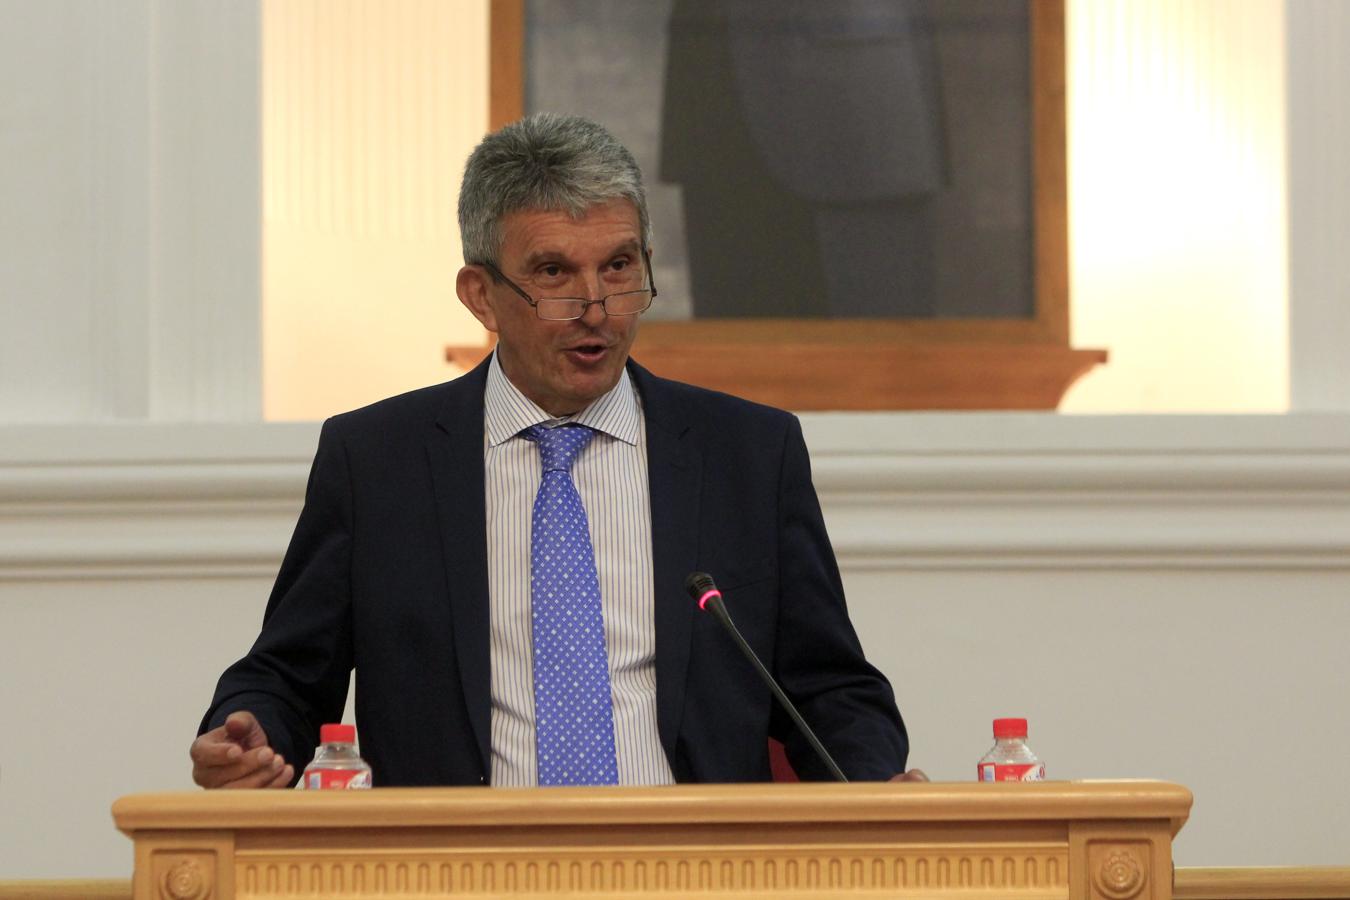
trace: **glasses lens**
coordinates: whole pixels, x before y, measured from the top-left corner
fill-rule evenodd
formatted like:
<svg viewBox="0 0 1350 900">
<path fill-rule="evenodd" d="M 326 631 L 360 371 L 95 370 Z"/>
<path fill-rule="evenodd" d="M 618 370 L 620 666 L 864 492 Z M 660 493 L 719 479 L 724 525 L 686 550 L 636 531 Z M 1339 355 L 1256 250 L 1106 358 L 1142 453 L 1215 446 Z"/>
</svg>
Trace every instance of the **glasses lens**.
<svg viewBox="0 0 1350 900">
<path fill-rule="evenodd" d="M 613 294 L 607 298 L 605 304 L 608 315 L 616 316 L 633 315 L 644 311 L 650 307 L 652 300 L 651 290 L 643 289 Z"/>
<path fill-rule="evenodd" d="M 604 305 L 606 314 L 610 316 L 623 316 L 639 314 L 650 307 L 653 296 L 651 289 L 645 289 L 612 294 L 605 298 Z M 564 321 L 577 319 L 582 317 L 588 305 L 586 300 L 569 298 L 540 298 L 537 302 L 536 311 L 539 318 L 547 320 Z"/>
<path fill-rule="evenodd" d="M 585 301 L 580 299 L 558 298 L 542 298 L 537 301 L 536 311 L 539 318 L 549 320 L 570 320 L 580 318 L 584 312 Z"/>
</svg>

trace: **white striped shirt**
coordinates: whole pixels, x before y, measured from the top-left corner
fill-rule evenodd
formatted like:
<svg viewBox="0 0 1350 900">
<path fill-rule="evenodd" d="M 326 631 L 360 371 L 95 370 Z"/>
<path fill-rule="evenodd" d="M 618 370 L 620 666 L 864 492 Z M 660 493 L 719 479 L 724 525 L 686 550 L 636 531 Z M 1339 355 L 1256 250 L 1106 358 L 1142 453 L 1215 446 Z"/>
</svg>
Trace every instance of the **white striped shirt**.
<svg viewBox="0 0 1350 900">
<path fill-rule="evenodd" d="M 530 540 L 533 503 L 542 478 L 538 446 L 519 435 L 522 430 L 540 423 L 577 422 L 598 431 L 573 464 L 572 477 L 585 506 L 598 572 L 611 686 L 619 784 L 632 785 L 669 784 L 675 782 L 657 731 L 651 521 L 644 418 L 637 392 L 625 369 L 615 387 L 574 416 L 554 418 L 523 395 L 504 375 L 494 353 L 485 390 L 485 480 L 491 638 L 491 779 L 493 786 L 535 786 L 537 780 L 532 664 Z"/>
</svg>

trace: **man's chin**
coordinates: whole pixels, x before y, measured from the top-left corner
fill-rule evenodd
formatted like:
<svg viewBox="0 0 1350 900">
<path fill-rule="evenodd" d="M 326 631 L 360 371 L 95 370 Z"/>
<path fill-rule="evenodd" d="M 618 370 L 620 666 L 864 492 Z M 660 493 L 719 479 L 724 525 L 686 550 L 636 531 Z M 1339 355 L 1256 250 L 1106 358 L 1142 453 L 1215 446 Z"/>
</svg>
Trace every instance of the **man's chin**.
<svg viewBox="0 0 1350 900">
<path fill-rule="evenodd" d="M 574 372 L 568 380 L 566 395 L 577 412 L 608 392 L 616 385 L 623 369 L 619 367 L 607 367 L 599 371 L 590 370 Z"/>
</svg>

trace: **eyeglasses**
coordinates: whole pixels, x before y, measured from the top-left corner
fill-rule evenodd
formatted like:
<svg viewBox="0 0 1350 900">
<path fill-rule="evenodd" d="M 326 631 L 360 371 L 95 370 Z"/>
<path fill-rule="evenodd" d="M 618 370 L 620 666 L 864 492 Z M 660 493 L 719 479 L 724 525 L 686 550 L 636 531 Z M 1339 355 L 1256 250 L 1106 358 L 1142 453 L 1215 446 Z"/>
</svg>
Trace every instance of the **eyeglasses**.
<svg viewBox="0 0 1350 900">
<path fill-rule="evenodd" d="M 649 308 L 657 293 L 652 276 L 649 250 L 643 249 L 643 256 L 646 264 L 647 288 L 611 293 L 596 300 L 562 297 L 534 298 L 504 274 L 491 262 L 480 263 L 496 278 L 504 282 L 534 309 L 538 318 L 551 321 L 568 321 L 582 318 L 589 306 L 599 304 L 607 316 L 631 316 L 640 314 Z"/>
</svg>

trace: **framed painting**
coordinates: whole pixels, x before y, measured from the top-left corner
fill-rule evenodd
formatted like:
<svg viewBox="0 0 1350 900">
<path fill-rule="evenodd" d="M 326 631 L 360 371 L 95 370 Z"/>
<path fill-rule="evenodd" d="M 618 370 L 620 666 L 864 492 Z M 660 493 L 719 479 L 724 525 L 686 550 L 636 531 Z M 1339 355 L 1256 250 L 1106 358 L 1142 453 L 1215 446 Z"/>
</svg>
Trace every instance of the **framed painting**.
<svg viewBox="0 0 1350 900">
<path fill-rule="evenodd" d="M 1069 346 L 1064 0 L 593 0 L 491 0 L 491 126 L 495 128 L 537 109 L 576 113 L 601 122 L 633 151 L 645 173 L 654 232 L 653 272 L 660 296 L 642 324 L 633 356 L 657 373 L 791 409 L 1054 409 L 1071 383 L 1106 358 L 1105 352 Z M 449 347 L 449 358 L 468 365 L 486 350 Z"/>
</svg>

